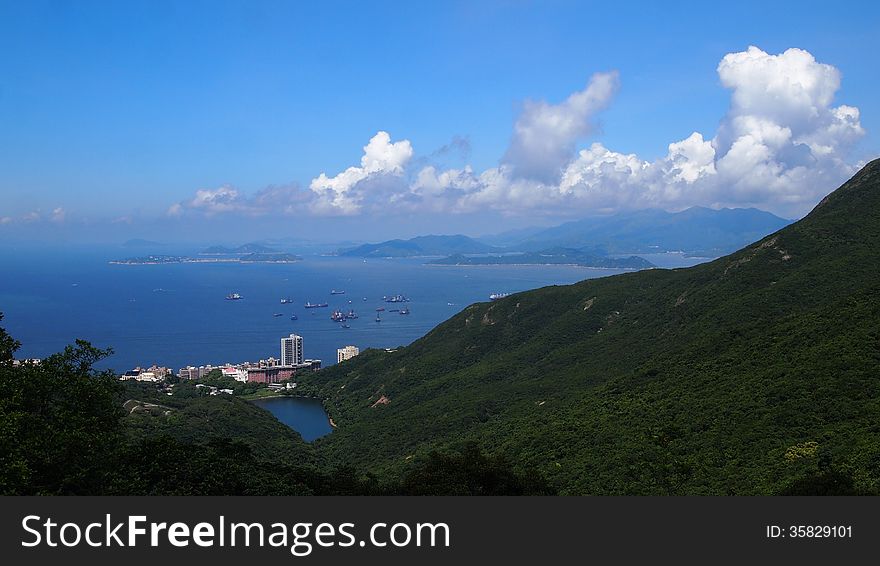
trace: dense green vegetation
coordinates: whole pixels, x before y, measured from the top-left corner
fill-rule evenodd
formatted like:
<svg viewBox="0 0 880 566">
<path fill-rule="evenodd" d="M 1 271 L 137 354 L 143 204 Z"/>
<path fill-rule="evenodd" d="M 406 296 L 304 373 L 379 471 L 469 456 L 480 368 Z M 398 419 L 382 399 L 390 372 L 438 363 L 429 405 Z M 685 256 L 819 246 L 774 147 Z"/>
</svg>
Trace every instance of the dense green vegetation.
<svg viewBox="0 0 880 566">
<path fill-rule="evenodd" d="M 133 441 L 142 438 L 172 438 L 185 444 L 206 444 L 217 439 L 232 439 L 245 445 L 258 457 L 280 463 L 291 464 L 315 464 L 314 453 L 296 432 L 280 422 L 268 412 L 246 401 L 230 395 L 178 394 L 177 388 L 195 389 L 191 384 L 185 383 L 177 387 L 173 396 L 158 397 L 147 391 L 132 392 L 132 388 L 137 386 L 128 385 L 122 389 L 122 397 L 129 399 L 123 406 L 126 415 L 124 420 L 126 432 Z"/>
<path fill-rule="evenodd" d="M 265 411 L 236 398 L 181 393 L 167 396 L 150 387 L 126 386 L 91 367 L 105 353 L 82 342 L 36 365 L 12 366 L 16 343 L 0 328 L 0 493 L 265 494 L 538 494 L 875 494 L 880 492 L 880 255 L 880 159 L 826 198 L 809 216 L 729 256 L 690 269 L 646 271 L 545 288 L 471 306 L 408 347 L 391 352 L 370 350 L 347 362 L 301 378 L 296 392 L 322 396 L 339 429 L 309 446 Z"/>
<path fill-rule="evenodd" d="M 549 486 L 530 472 L 515 471 L 506 459 L 485 455 L 475 446 L 460 454 L 433 454 L 424 464 L 400 476 L 389 475 L 380 479 L 349 466 L 324 466 L 310 445 L 264 410 L 232 396 L 162 395 L 154 385 L 120 383 L 111 373 L 94 371 L 91 366 L 108 353 L 81 342 L 37 364 L 12 365 L 12 358 L 18 344 L 0 328 L 0 495 L 58 494 L 193 495 L 346 495 L 455 493 L 468 494 L 510 494 L 551 493 Z M 465 459 L 471 467 L 460 466 Z"/>
<path fill-rule="evenodd" d="M 690 269 L 650 270 L 517 294 L 500 301 L 472 305 L 407 348 L 395 352 L 367 351 L 350 362 L 322 371 L 308 387 L 325 398 L 339 430 L 316 443 L 320 454 L 380 473 L 396 473 L 417 464 L 431 452 L 470 442 L 540 471 L 563 494 L 680 494 L 877 493 L 880 488 L 880 309 L 880 161 L 875 161 L 825 200 L 804 219 L 732 255 Z"/>
</svg>

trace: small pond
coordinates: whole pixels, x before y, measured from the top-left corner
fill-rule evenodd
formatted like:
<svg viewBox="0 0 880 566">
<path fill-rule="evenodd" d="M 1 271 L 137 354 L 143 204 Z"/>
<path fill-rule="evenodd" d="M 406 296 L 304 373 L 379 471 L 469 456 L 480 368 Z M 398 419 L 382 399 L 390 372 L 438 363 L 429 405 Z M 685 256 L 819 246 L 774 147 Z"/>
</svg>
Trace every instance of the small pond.
<svg viewBox="0 0 880 566">
<path fill-rule="evenodd" d="M 332 431 L 327 414 L 324 409 L 320 400 L 311 398 L 293 397 L 277 397 L 251 401 L 256 405 L 269 411 L 281 422 L 298 432 L 306 442 L 310 442 L 327 434 Z"/>
</svg>

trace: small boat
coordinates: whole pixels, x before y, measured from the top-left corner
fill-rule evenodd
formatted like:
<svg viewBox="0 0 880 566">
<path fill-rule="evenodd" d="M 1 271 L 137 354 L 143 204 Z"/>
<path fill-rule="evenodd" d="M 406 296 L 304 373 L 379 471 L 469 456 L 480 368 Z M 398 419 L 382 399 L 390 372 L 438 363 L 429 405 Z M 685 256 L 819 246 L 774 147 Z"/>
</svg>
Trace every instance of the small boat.
<svg viewBox="0 0 880 566">
<path fill-rule="evenodd" d="M 354 310 L 351 309 L 346 313 L 345 318 L 348 319 L 355 319 L 359 318 L 357 314 Z"/>
<path fill-rule="evenodd" d="M 279 317 L 283 316 L 283 313 L 275 313 L 274 312 L 273 317 Z"/>
<path fill-rule="evenodd" d="M 406 315 L 410 314 L 408 307 L 405 307 L 399 311 L 399 314 L 402 315 Z"/>
<path fill-rule="evenodd" d="M 386 310 L 384 307 L 379 307 L 375 309 L 378 312 L 382 312 Z"/>
<path fill-rule="evenodd" d="M 243 296 L 238 293 L 230 293 L 224 298 L 227 300 L 239 300 L 243 299 Z"/>
<path fill-rule="evenodd" d="M 313 303 L 307 302 L 304 304 L 304 308 L 310 309 L 315 308 L 321 308 L 328 307 L 328 303 Z"/>
<path fill-rule="evenodd" d="M 289 304 L 293 302 L 294 301 L 290 298 L 284 298 L 280 299 L 280 301 L 281 304 Z"/>
<path fill-rule="evenodd" d="M 381 319 L 379 315 L 377 314 L 375 321 L 378 323 L 382 322 L 381 321 Z"/>
<path fill-rule="evenodd" d="M 367 297 L 363 297 L 363 301 L 365 302 L 367 301 Z"/>
<path fill-rule="evenodd" d="M 298 316 L 296 314 L 292 314 L 294 315 L 291 315 L 290 320 L 294 320 L 292 321 L 298 320 Z"/>
<path fill-rule="evenodd" d="M 338 290 L 334 289 L 332 290 L 331 291 L 331 295 L 344 295 L 346 291 L 342 290 Z"/>
<path fill-rule="evenodd" d="M 400 312 L 400 309 L 391 309 L 387 312 Z"/>
</svg>

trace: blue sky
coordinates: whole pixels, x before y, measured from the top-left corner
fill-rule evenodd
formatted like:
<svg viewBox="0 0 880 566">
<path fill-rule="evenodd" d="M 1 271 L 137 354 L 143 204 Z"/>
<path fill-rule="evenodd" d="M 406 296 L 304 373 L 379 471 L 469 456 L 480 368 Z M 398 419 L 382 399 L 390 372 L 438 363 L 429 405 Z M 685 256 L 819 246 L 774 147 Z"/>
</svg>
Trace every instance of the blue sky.
<svg viewBox="0 0 880 566">
<path fill-rule="evenodd" d="M 877 35 L 880 12 L 875 3 L 736 3 L 446 2 L 430 3 L 324 2 L 312 6 L 289 2 L 14 2 L 0 1 L 0 220 L 0 230 L 73 232 L 111 239 L 126 235 L 183 237 L 183 224 L 222 234 L 231 219 L 249 236 L 270 233 L 316 237 L 329 227 L 340 237 L 406 236 L 426 230 L 485 233 L 488 228 L 509 228 L 650 205 L 673 209 L 695 204 L 714 206 L 758 206 L 790 217 L 802 214 L 832 186 L 810 187 L 796 195 L 787 186 L 763 195 L 755 181 L 728 176 L 709 185 L 689 179 L 695 190 L 671 190 L 659 173 L 626 180 L 581 176 L 574 190 L 560 181 L 581 150 L 596 142 L 611 152 L 578 165 L 595 173 L 596 158 L 619 166 L 630 153 L 646 164 L 666 158 L 669 144 L 701 132 L 701 141 L 714 140 L 727 115 L 767 116 L 767 109 L 732 111 L 732 93 L 755 75 L 736 71 L 737 87 L 725 87 L 717 69 L 724 56 L 756 46 L 771 58 L 797 47 L 840 74 L 828 112 L 842 105 L 858 108 L 858 132 L 842 140 L 814 142 L 834 149 L 835 168 L 823 161 L 821 181 L 833 184 L 861 162 L 880 155 L 878 98 Z M 557 142 L 565 158 L 538 177 L 519 177 L 521 154 L 535 147 L 526 143 L 515 158 L 514 128 L 540 122 L 600 72 L 616 72 L 600 102 L 572 115 L 583 123 Z M 397 154 L 347 180 L 310 188 L 322 171 L 330 180 L 349 167 L 360 167 L 364 148 L 379 132 L 387 132 Z M 772 173 L 789 182 L 815 176 L 797 169 L 780 148 Z M 771 116 L 801 146 L 816 137 L 800 123 L 790 124 Z M 429 164 L 438 178 L 430 200 L 416 180 Z M 286 189 L 261 205 L 254 196 L 269 186 Z M 197 203 L 197 192 L 223 189 L 223 207 L 214 192 Z M 495 173 L 505 178 L 501 185 L 486 180 Z M 649 185 L 654 192 L 642 195 L 637 187 Z M 774 62 L 787 70 L 793 58 Z"/>
</svg>

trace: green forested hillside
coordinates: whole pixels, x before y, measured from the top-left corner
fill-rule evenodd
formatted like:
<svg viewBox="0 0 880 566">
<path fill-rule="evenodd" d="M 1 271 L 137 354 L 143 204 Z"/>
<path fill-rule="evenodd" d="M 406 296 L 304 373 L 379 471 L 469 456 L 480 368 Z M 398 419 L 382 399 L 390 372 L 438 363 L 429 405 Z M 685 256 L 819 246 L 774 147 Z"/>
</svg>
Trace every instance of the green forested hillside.
<svg viewBox="0 0 880 566">
<path fill-rule="evenodd" d="M 521 465 L 534 467 L 564 494 L 664 494 L 877 493 L 880 480 L 880 161 L 873 161 L 801 220 L 730 256 L 689 269 L 645 271 L 521 293 L 496 302 L 472 305 L 410 346 L 391 353 L 372 351 L 317 374 L 307 386 L 324 397 L 339 429 L 316 444 L 320 455 L 375 471 L 404 471 L 422 461 L 428 452 L 472 441 Z"/>
<path fill-rule="evenodd" d="M 146 405 L 131 399 L 132 392 L 130 385 L 123 396 L 130 399 L 123 405 L 125 429 L 131 439 L 148 438 L 171 438 L 182 443 L 204 445 L 218 438 L 232 439 L 245 445 L 259 458 L 284 464 L 315 465 L 315 459 L 310 445 L 303 441 L 300 435 L 279 421 L 270 413 L 247 401 L 227 395 L 215 396 L 203 395 L 188 399 L 178 399 L 176 395 L 172 397 L 145 396 Z"/>
</svg>

